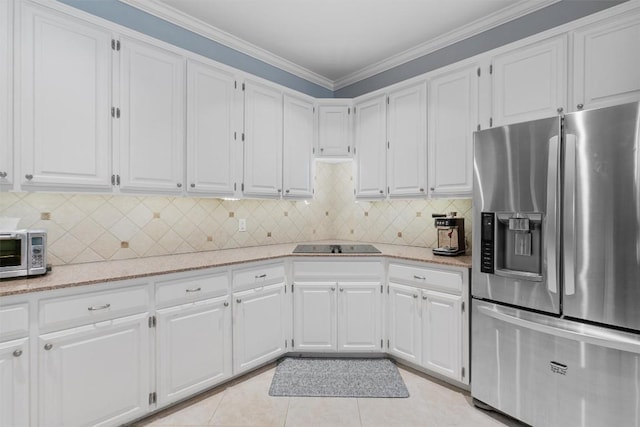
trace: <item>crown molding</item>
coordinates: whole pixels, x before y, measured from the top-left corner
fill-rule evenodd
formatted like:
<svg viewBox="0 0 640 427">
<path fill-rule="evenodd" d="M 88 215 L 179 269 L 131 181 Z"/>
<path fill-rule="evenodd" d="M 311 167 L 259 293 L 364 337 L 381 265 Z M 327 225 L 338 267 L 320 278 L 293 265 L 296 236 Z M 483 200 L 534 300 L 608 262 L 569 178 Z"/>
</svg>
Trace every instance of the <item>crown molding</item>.
<svg viewBox="0 0 640 427">
<path fill-rule="evenodd" d="M 269 64 L 303 79 L 333 91 L 343 88 L 352 84 L 448 46 L 553 4 L 562 0 L 527 0 L 515 4 L 434 39 L 404 51 L 347 75 L 334 81 L 294 63 L 271 52 L 246 41 L 156 0 L 117 0 L 123 3 L 143 11 L 233 49 Z"/>
<path fill-rule="evenodd" d="M 176 25 L 247 55 L 308 81 L 330 90 L 334 90 L 334 81 L 296 64 L 275 54 L 204 22 L 163 3 L 153 0 L 117 0 L 126 4 Z"/>
<path fill-rule="evenodd" d="M 334 81 L 334 90 L 340 89 L 365 79 L 441 49 L 523 16 L 551 5 L 562 0 L 528 0 L 510 6 L 436 38 L 394 55 Z"/>
</svg>

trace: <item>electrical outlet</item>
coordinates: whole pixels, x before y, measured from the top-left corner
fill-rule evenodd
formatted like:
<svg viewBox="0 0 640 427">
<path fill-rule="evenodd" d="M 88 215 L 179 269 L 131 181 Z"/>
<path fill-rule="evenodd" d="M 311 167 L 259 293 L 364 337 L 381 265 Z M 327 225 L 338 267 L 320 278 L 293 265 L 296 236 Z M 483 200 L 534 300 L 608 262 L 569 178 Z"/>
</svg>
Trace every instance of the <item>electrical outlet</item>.
<svg viewBox="0 0 640 427">
<path fill-rule="evenodd" d="M 238 231 L 242 232 L 246 232 L 246 219 L 242 218 L 238 220 Z"/>
</svg>

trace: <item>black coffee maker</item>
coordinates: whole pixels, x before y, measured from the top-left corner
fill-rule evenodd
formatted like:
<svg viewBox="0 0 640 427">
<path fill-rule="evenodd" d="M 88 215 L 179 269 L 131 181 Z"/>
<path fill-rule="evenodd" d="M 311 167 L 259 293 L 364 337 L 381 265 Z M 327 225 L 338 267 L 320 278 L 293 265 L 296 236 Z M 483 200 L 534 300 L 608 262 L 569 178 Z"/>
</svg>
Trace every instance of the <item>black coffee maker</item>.
<svg viewBox="0 0 640 427">
<path fill-rule="evenodd" d="M 435 218 L 435 226 L 437 233 L 437 247 L 432 249 L 433 254 L 437 255 L 452 256 L 462 255 L 466 252 L 464 225 L 464 218 L 456 218 L 456 212 L 451 212 L 447 214 L 433 214 L 432 217 Z"/>
</svg>

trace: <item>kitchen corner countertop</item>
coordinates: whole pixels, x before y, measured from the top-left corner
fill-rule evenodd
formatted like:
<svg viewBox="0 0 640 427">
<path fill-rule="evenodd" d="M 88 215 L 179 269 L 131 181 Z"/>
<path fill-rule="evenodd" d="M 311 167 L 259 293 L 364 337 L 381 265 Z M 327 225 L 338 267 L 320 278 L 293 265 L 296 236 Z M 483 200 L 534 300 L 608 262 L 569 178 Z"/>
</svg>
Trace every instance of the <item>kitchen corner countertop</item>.
<svg viewBox="0 0 640 427">
<path fill-rule="evenodd" d="M 171 255 L 58 266 L 54 266 L 50 272 L 43 276 L 5 280 L 0 281 L 0 297 L 49 290 L 123 280 L 216 267 L 228 266 L 244 263 L 292 257 L 364 257 L 369 258 L 384 257 L 393 259 L 424 262 L 471 269 L 471 255 L 451 257 L 433 255 L 430 248 L 373 243 L 381 252 L 372 254 L 292 254 L 293 249 L 300 243 L 342 244 L 347 245 L 358 244 L 362 242 L 321 241 L 323 242 L 305 242 L 270 245 Z"/>
</svg>

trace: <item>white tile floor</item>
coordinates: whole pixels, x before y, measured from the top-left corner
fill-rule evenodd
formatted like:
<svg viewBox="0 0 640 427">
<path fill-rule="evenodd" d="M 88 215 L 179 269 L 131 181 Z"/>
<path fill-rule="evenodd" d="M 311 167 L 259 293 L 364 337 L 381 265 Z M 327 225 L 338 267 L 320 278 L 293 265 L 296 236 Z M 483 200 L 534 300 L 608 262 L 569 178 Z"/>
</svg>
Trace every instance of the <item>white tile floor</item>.
<svg viewBox="0 0 640 427">
<path fill-rule="evenodd" d="M 521 423 L 496 413 L 483 411 L 474 407 L 468 393 L 405 367 L 398 366 L 411 397 L 392 399 L 290 397 L 270 397 L 268 392 L 276 366 L 267 367 L 134 424 L 135 427 L 168 426 L 228 426 L 257 427 L 280 426 L 291 427 L 318 426 L 335 427 L 339 426 L 422 427 L 460 426 L 465 427 L 523 427 Z"/>
</svg>

